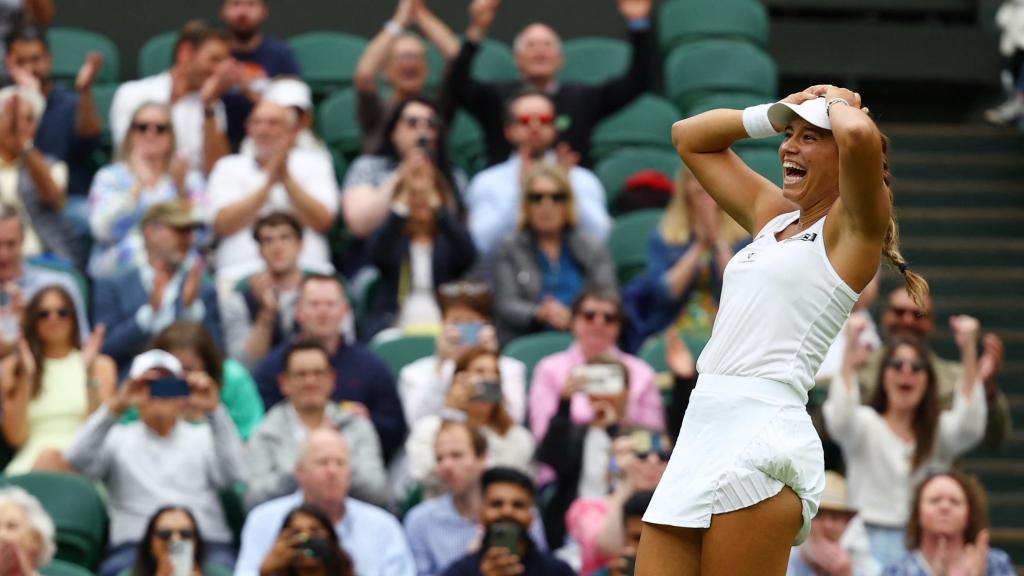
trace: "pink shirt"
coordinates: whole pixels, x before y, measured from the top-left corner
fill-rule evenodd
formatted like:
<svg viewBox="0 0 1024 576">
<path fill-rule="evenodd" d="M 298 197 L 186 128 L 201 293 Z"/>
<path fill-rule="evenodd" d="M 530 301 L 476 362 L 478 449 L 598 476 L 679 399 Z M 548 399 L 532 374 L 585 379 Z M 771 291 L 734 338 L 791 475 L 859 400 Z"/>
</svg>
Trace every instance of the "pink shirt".
<svg viewBox="0 0 1024 576">
<path fill-rule="evenodd" d="M 608 514 L 609 508 L 607 498 L 599 499 L 578 499 L 572 503 L 566 514 L 565 519 L 567 534 L 579 545 L 581 556 L 581 563 L 580 576 L 588 576 L 607 564 L 615 556 L 607 556 L 601 553 L 597 544 L 597 538 Z"/>
<path fill-rule="evenodd" d="M 561 392 L 573 368 L 585 365 L 586 361 L 579 344 L 573 344 L 568 350 L 547 356 L 538 363 L 534 371 L 528 399 L 530 428 L 539 443 L 547 432 L 550 420 L 558 410 Z M 625 423 L 664 431 L 665 423 L 664 407 L 655 380 L 655 371 L 646 363 L 637 357 L 624 353 L 614 347 L 607 353 L 625 363 L 629 377 L 629 395 Z M 590 422 L 594 415 L 588 396 L 583 393 L 576 393 L 571 400 L 570 415 L 573 422 L 579 424 Z"/>
</svg>

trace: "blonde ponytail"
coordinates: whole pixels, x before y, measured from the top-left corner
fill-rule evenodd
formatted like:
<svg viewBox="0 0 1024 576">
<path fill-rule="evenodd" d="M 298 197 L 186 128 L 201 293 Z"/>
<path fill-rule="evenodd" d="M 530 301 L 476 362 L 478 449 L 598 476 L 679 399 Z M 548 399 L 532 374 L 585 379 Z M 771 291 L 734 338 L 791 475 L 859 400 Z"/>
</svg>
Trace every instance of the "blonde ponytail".
<svg viewBox="0 0 1024 576">
<path fill-rule="evenodd" d="M 916 305 L 922 309 L 926 309 L 930 287 L 924 277 L 909 270 L 907 262 L 899 250 L 899 231 L 894 212 L 890 219 L 883 243 L 882 254 L 900 273 L 903 277 L 906 288 Z M 887 154 L 890 140 L 882 133 L 883 178 L 889 197 L 891 206 L 894 200 L 890 182 L 891 178 Z"/>
</svg>

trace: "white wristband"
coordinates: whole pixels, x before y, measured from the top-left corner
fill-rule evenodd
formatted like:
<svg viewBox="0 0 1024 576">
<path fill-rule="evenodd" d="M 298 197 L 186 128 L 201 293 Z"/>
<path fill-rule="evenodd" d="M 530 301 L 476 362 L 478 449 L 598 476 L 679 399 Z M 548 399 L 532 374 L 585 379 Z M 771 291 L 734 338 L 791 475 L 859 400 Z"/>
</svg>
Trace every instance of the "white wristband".
<svg viewBox="0 0 1024 576">
<path fill-rule="evenodd" d="M 768 117 L 768 110 L 772 104 L 762 104 L 744 108 L 742 115 L 742 123 L 750 138 L 765 138 L 774 136 L 778 133 L 772 125 Z"/>
<path fill-rule="evenodd" d="M 405 28 L 395 21 L 393 20 L 388 20 L 383 27 L 385 31 L 394 36 L 399 36 L 405 32 Z"/>
</svg>

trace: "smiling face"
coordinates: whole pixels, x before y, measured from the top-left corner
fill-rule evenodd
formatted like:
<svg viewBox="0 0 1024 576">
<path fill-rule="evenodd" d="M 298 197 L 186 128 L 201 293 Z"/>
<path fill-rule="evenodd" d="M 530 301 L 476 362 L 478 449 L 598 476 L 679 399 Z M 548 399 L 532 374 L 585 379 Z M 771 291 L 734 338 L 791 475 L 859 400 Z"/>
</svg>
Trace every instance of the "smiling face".
<svg viewBox="0 0 1024 576">
<path fill-rule="evenodd" d="M 428 75 L 428 65 L 426 55 L 426 50 L 421 40 L 414 35 L 403 35 L 396 40 L 390 54 L 390 59 L 386 71 L 386 76 L 393 91 L 401 95 L 410 96 L 420 95 Z"/>
<path fill-rule="evenodd" d="M 884 367 L 882 382 L 888 401 L 889 410 L 906 411 L 912 411 L 920 404 L 928 386 L 927 360 L 920 357 L 917 351 L 911 345 L 904 344 L 897 346 Z"/>
<path fill-rule="evenodd" d="M 922 490 L 918 512 L 922 533 L 926 536 L 943 536 L 951 538 L 962 538 L 968 525 L 969 515 L 969 508 L 967 496 L 959 483 L 949 476 L 937 476 L 927 482 Z"/>
<path fill-rule="evenodd" d="M 548 236 L 561 234 L 566 227 L 567 223 L 566 204 L 570 200 L 568 191 L 564 190 L 558 181 L 552 178 L 544 177 L 537 177 L 531 181 L 529 189 L 524 191 L 528 205 L 527 210 L 529 228 L 537 235 Z"/>
<path fill-rule="evenodd" d="M 326 340 L 340 334 L 341 324 L 349 312 L 349 308 L 342 287 L 337 280 L 313 278 L 306 281 L 302 286 L 296 307 L 295 314 L 296 321 L 300 323 L 304 337 L 320 340 Z"/>
<path fill-rule="evenodd" d="M 552 28 L 546 25 L 537 23 L 528 26 L 516 37 L 514 46 L 515 50 L 514 56 L 516 65 L 523 79 L 528 82 L 541 85 L 547 84 L 555 78 L 563 64 L 563 57 L 561 45 L 559 38 Z"/>
<path fill-rule="evenodd" d="M 810 207 L 830 197 L 838 197 L 839 168 L 838 155 L 838 148 L 831 132 L 814 126 L 801 118 L 796 117 L 785 128 L 784 137 L 779 149 L 779 155 L 783 169 L 783 194 L 785 198 L 797 204 L 802 208 Z"/>
<path fill-rule="evenodd" d="M 527 147 L 531 155 L 535 157 L 541 155 L 551 148 L 557 136 L 557 131 L 555 127 L 555 109 L 551 100 L 544 96 L 536 94 L 530 94 L 518 97 L 509 104 L 507 123 L 505 130 L 506 139 L 514 148 Z"/>
<path fill-rule="evenodd" d="M 591 359 L 608 352 L 618 339 L 620 331 L 621 312 L 618 306 L 613 302 L 591 297 L 586 299 L 580 304 L 578 313 L 573 316 L 571 327 L 576 342 L 580 344 L 585 358 Z"/>
<path fill-rule="evenodd" d="M 162 105 L 144 105 L 135 114 L 131 122 L 128 146 L 132 153 L 136 153 L 146 160 L 168 159 L 173 152 L 174 144 L 173 133 L 171 129 L 171 120 L 168 109 Z"/>
<path fill-rule="evenodd" d="M 34 328 L 40 340 L 45 344 L 64 344 L 70 341 L 76 328 L 74 317 L 75 310 L 72 302 L 63 295 L 60 291 L 51 289 L 44 292 L 39 301 L 39 306 L 34 312 L 34 316 L 32 320 L 35 324 Z"/>
</svg>

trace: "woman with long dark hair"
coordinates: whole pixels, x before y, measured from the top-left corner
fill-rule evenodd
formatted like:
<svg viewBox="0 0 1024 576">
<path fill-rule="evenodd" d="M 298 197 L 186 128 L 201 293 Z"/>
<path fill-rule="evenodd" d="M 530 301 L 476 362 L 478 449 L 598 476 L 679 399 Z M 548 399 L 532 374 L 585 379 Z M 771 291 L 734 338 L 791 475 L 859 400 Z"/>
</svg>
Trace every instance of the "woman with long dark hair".
<svg viewBox="0 0 1024 576">
<path fill-rule="evenodd" d="M 975 318 L 958 316 L 951 319 L 951 328 L 960 350 L 964 369 L 963 380 L 949 411 L 940 411 L 935 373 L 925 346 L 918 340 L 905 337 L 896 337 L 885 351 L 877 378 L 879 383 L 867 406 L 861 406 L 856 373 L 865 353 L 857 342 L 867 322 L 863 317 L 853 316 L 848 323 L 846 351 L 840 376 L 832 382 L 823 410 L 827 432 L 841 448 L 846 462 L 851 504 L 857 508 L 867 527 L 872 555 L 883 566 L 896 560 L 903 554 L 903 529 L 910 514 L 908 508 L 912 487 L 930 467 L 949 468 L 955 458 L 978 443 L 984 434 L 986 407 L 984 391 L 977 378 L 977 347 L 979 324 Z"/>
<path fill-rule="evenodd" d="M 61 287 L 51 286 L 40 291 L 29 301 L 22 318 L 22 337 L 15 352 L 5 360 L 0 368 L 0 406 L 2 410 L 2 432 L 7 443 L 18 450 L 5 470 L 7 474 L 25 473 L 32 469 L 70 471 L 61 455 L 84 420 L 112 394 L 116 386 L 117 370 L 112 358 L 100 353 L 105 331 L 102 325 L 98 326 L 83 345 L 75 305 L 69 293 Z"/>
<path fill-rule="evenodd" d="M 288 514 L 284 521 L 279 536 L 260 567 L 260 576 L 354 576 L 354 567 L 350 556 L 342 549 L 336 533 L 328 518 L 316 507 L 304 504 Z"/>
<path fill-rule="evenodd" d="M 205 549 L 199 529 L 192 512 L 186 507 L 170 505 L 159 508 L 149 520 L 138 548 L 130 576 L 173 576 L 179 574 L 180 565 L 186 566 L 186 572 L 192 576 L 203 576 L 203 562 L 205 558 Z"/>
</svg>

